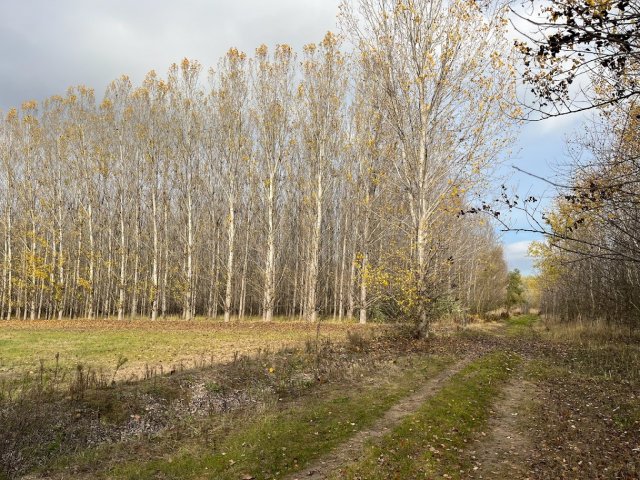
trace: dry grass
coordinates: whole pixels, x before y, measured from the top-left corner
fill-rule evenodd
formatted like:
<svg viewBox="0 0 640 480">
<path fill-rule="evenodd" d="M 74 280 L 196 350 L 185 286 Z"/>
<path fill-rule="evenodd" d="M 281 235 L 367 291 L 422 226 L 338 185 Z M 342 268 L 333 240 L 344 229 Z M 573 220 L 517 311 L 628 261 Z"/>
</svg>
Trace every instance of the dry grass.
<svg viewBox="0 0 640 480">
<path fill-rule="evenodd" d="M 316 324 L 305 322 L 281 320 L 267 323 L 255 319 L 225 323 L 218 320 L 200 319 L 189 321 L 174 319 L 152 322 L 146 319 L 120 321 L 112 320 L 87 320 L 77 319 L 57 321 L 22 321 L 0 322 L 0 380 L 14 380 L 26 376 L 37 377 L 43 373 L 51 376 L 56 369 L 59 376 L 73 372 L 80 363 L 110 377 L 121 362 L 114 380 L 132 380 L 146 377 L 150 370 L 164 373 L 228 361 L 240 354 L 254 353 L 259 350 L 276 350 L 286 346 L 299 346 L 310 340 L 315 340 L 318 333 Z M 344 341 L 347 330 L 365 335 L 374 330 L 376 326 L 362 326 L 351 323 L 322 322 L 319 330 L 320 338 Z"/>
<path fill-rule="evenodd" d="M 601 321 L 589 321 L 561 322 L 548 317 L 543 317 L 542 321 L 537 326 L 540 331 L 543 331 L 546 338 L 552 341 L 565 341 L 581 345 L 608 344 L 640 344 L 640 330 L 631 326 L 614 325 Z"/>
<path fill-rule="evenodd" d="M 60 478 L 70 478 L 67 467 L 72 468 L 71 478 L 80 478 L 83 471 L 90 471 L 86 478 L 97 478 L 96 474 L 108 468 L 117 468 L 126 459 L 134 473 L 177 455 L 178 447 L 181 452 L 206 457 L 203 467 L 208 467 L 212 448 L 218 448 L 232 430 L 252 436 L 251 444 L 259 441 L 263 446 L 256 450 L 257 459 L 262 458 L 261 450 L 268 447 L 278 459 L 282 456 L 281 442 L 287 441 L 287 449 L 300 448 L 310 453 L 294 457 L 301 462 L 306 455 L 316 455 L 352 431 L 351 423 L 359 414 L 373 420 L 398 398 L 409 393 L 423 373 L 433 372 L 449 361 L 432 356 L 418 359 L 421 366 L 416 372 L 413 356 L 402 359 L 404 349 L 422 351 L 428 344 L 379 335 L 356 334 L 351 324 L 351 341 L 333 342 L 326 338 L 306 343 L 303 348 L 287 348 L 238 356 L 228 363 L 172 375 L 156 376 L 139 382 L 105 385 L 91 383 L 71 390 L 33 390 L 0 403 L 0 478 L 17 478 L 28 471 L 39 468 L 60 468 Z M 322 415 L 316 420 L 317 402 L 324 403 L 325 386 L 349 403 L 329 401 L 327 408 L 335 414 L 344 408 L 344 416 Z M 315 437 L 321 419 L 327 423 L 326 433 L 337 437 Z M 305 431 L 306 439 L 300 443 L 297 435 L 292 436 L 292 430 Z M 384 392 L 380 378 L 388 380 L 390 395 Z M 294 410 L 282 416 L 278 412 L 286 406 L 293 406 Z M 368 389 L 366 395 L 353 389 L 360 384 Z M 131 478 L 154 477 L 153 471 L 148 475 L 131 474 Z M 244 452 L 246 440 L 233 443 Z M 262 418 L 272 418 L 267 423 L 255 418 L 258 412 Z M 399 376 L 411 381 L 398 386 Z M 297 404 L 310 406 L 303 411 L 296 408 Z M 165 467 L 170 471 L 176 463 L 170 461 Z M 58 460 L 63 462 L 56 467 L 51 464 Z M 104 478 L 115 478 L 111 471 Z M 182 471 L 176 478 L 186 478 Z M 215 468 L 231 467 L 226 463 Z"/>
</svg>

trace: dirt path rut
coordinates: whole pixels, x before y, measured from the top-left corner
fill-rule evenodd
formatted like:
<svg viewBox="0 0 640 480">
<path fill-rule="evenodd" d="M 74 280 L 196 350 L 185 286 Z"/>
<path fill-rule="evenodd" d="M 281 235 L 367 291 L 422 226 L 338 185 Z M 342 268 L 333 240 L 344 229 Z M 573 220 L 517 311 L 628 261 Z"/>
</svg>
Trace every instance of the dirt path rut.
<svg viewBox="0 0 640 480">
<path fill-rule="evenodd" d="M 486 431 L 470 446 L 469 451 L 474 466 L 467 478 L 476 479 L 525 479 L 532 478 L 532 474 L 529 470 L 527 459 L 530 458 L 533 446 L 523 426 L 523 418 L 527 413 L 526 402 L 535 396 L 534 385 L 521 378 L 520 372 L 516 372 L 510 383 L 504 388 L 502 397 L 493 408 L 492 417 L 489 421 Z"/>
<path fill-rule="evenodd" d="M 446 381 L 460 371 L 475 358 L 468 357 L 441 372 L 435 377 L 427 381 L 425 385 L 414 393 L 395 404 L 378 420 L 371 427 L 359 431 L 347 441 L 340 445 L 330 452 L 302 470 L 286 477 L 285 480 L 315 480 L 326 479 L 340 468 L 358 460 L 363 453 L 363 447 L 367 441 L 381 437 L 400 423 L 404 418 L 413 413 L 430 397 L 439 391 Z"/>
</svg>

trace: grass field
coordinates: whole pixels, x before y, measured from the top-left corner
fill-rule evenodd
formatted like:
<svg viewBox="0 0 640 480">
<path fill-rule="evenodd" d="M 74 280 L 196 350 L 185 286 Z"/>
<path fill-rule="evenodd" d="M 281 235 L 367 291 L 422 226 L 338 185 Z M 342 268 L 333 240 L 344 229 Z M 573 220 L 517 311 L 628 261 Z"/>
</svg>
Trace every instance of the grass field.
<svg viewBox="0 0 640 480">
<path fill-rule="evenodd" d="M 224 362 L 232 359 L 234 355 L 254 353 L 259 349 L 277 350 L 285 346 L 298 346 L 315 339 L 318 332 L 316 325 L 307 322 L 277 321 L 266 323 L 259 320 L 226 323 L 216 320 L 199 319 L 194 321 L 172 320 L 151 322 L 146 319 L 120 322 L 113 320 L 13 321 L 0 323 L 0 379 L 14 379 L 26 374 L 37 375 L 42 363 L 47 371 L 55 367 L 57 354 L 59 367 L 64 372 L 81 364 L 111 375 L 115 370 L 120 360 L 127 360 L 118 370 L 116 380 L 141 378 L 149 368 L 166 372 L 176 369 L 190 368 Z M 323 322 L 320 327 L 320 337 L 344 341 L 347 331 L 370 332 L 375 326 L 363 326 L 353 323 Z"/>
<path fill-rule="evenodd" d="M 77 388 L 77 383 L 53 391 L 34 389 L 12 399 L 0 398 L 0 479 L 252 479 L 377 479 L 432 478 L 471 479 L 540 478 L 640 478 L 640 348 L 635 339 L 612 332 L 586 332 L 579 327 L 542 322 L 538 316 L 522 315 L 504 321 L 480 324 L 464 329 L 439 328 L 430 340 L 417 340 L 397 329 L 329 323 L 321 324 L 321 342 L 316 342 L 316 326 L 292 322 L 222 324 L 218 322 L 93 322 L 90 328 L 82 322 L 4 324 L 14 372 L 23 371 L 37 352 L 57 353 L 53 339 L 65 339 L 65 354 L 80 361 L 108 362 L 117 355 L 136 355 L 133 365 L 192 354 L 197 367 L 131 382 Z M 214 365 L 196 363 L 206 350 L 212 352 Z M 233 351 L 250 353 L 234 356 Z"/>
</svg>

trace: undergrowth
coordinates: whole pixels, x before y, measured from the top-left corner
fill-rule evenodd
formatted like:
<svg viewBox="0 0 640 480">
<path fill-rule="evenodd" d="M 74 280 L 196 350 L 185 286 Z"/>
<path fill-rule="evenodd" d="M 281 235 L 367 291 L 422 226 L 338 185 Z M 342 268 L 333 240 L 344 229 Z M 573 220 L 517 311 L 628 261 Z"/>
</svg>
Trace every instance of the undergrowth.
<svg viewBox="0 0 640 480">
<path fill-rule="evenodd" d="M 277 412 L 265 412 L 258 418 L 232 432 L 220 442 L 204 445 L 183 445 L 181 452 L 171 457 L 144 462 L 136 461 L 120 466 L 109 472 L 109 478 L 153 478 L 160 477 L 170 479 L 206 478 L 225 479 L 251 478 L 258 479 L 277 478 L 300 469 L 311 460 L 331 450 L 359 430 L 366 427 L 378 418 L 401 397 L 407 395 L 420 379 L 432 376 L 447 363 L 433 357 L 424 359 L 418 364 L 406 364 L 403 372 L 396 371 L 390 378 L 383 372 L 376 373 L 378 380 L 370 384 L 344 390 L 343 388 L 331 390 L 318 399 L 307 398 L 294 407 Z"/>
<path fill-rule="evenodd" d="M 11 477 L 17 477 L 35 468 L 45 469 L 58 458 L 107 443 L 122 442 L 141 436 L 152 438 L 169 429 L 188 430 L 195 419 L 242 409 L 254 410 L 263 405 L 297 398 L 321 385 L 343 381 L 356 375 L 367 375 L 383 363 L 402 354 L 403 349 L 413 349 L 411 342 L 399 342 L 398 338 L 381 335 L 355 338 L 347 342 L 335 343 L 326 338 L 307 342 L 304 347 L 286 347 L 274 352 L 266 348 L 252 355 L 236 354 L 230 362 L 214 365 L 204 362 L 199 369 L 155 373 L 141 382 L 113 383 L 113 374 L 102 374 L 85 367 L 77 368 L 72 382 L 55 384 L 60 388 L 48 388 L 46 382 L 25 382 L 24 387 L 0 399 L 0 471 Z M 417 348 L 424 349 L 426 344 L 415 344 Z"/>
</svg>

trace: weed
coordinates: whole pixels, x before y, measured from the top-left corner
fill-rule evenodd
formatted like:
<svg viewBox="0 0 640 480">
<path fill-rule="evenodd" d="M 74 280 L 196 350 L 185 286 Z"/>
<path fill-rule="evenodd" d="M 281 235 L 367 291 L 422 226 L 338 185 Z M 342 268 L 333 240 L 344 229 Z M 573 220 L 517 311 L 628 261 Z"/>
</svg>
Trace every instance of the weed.
<svg viewBox="0 0 640 480">
<path fill-rule="evenodd" d="M 370 346 L 370 342 L 362 333 L 357 331 L 353 332 L 351 330 L 347 330 L 346 337 L 347 335 L 347 345 L 353 350 L 357 352 L 366 352 Z"/>
<path fill-rule="evenodd" d="M 118 467 L 110 475 L 114 478 L 147 478 L 160 475 L 166 478 L 199 478 L 203 475 L 221 480 L 247 477 L 264 478 L 281 477 L 289 472 L 297 471 L 310 461 L 335 447 L 358 430 L 369 425 L 378 418 L 397 400 L 408 393 L 417 380 L 432 375 L 443 367 L 445 363 L 433 358 L 407 369 L 402 373 L 395 371 L 392 381 L 351 389 L 347 395 L 338 388 L 318 399 L 307 399 L 300 405 L 278 413 L 267 413 L 239 428 L 213 447 L 209 445 L 185 450 L 169 459 L 159 459 L 148 462 L 135 461 Z"/>
<path fill-rule="evenodd" d="M 116 364 L 116 368 L 114 370 L 111 382 L 111 384 L 115 384 L 115 378 L 120 368 L 126 364 L 128 360 L 125 356 L 120 355 Z M 145 376 L 145 378 L 149 378 L 147 377 Z"/>
<path fill-rule="evenodd" d="M 208 393 L 213 394 L 222 394 L 224 393 L 224 389 L 221 385 L 214 381 L 209 381 L 204 383 L 206 389 Z"/>
</svg>

